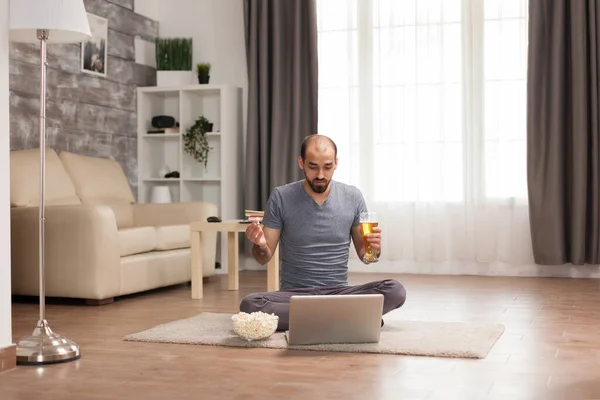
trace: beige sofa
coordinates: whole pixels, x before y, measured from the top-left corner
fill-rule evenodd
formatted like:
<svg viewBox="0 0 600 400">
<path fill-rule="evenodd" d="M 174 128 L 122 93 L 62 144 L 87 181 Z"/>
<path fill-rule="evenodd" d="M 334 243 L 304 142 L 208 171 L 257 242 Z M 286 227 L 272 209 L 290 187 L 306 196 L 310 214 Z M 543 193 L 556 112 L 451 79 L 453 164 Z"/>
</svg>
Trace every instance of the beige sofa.
<svg viewBox="0 0 600 400">
<path fill-rule="evenodd" d="M 112 301 L 114 297 L 191 281 L 189 222 L 204 220 L 209 216 L 218 214 L 216 205 L 204 202 L 161 204 L 137 204 L 122 168 L 117 162 L 108 159 L 78 155 L 68 152 L 57 153 L 48 147 L 46 151 L 46 208 L 45 229 L 46 295 L 52 297 L 81 298 L 92 304 L 104 304 Z M 38 253 L 39 153 L 38 149 L 11 151 L 11 195 L 12 295 L 39 295 Z M 203 235 L 203 277 L 214 275 L 216 248 L 216 233 Z"/>
</svg>

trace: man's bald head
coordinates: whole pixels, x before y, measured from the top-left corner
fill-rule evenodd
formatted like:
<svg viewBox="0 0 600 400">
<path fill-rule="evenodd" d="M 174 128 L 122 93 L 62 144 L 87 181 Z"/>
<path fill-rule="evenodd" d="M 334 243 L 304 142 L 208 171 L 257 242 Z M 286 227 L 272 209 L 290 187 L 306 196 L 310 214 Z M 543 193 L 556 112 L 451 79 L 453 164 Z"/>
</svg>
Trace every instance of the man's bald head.
<svg viewBox="0 0 600 400">
<path fill-rule="evenodd" d="M 305 138 L 302 143 L 301 148 L 301 157 L 304 162 L 306 159 L 306 154 L 307 148 L 315 146 L 318 150 L 323 150 L 329 146 L 333 147 L 335 155 L 334 157 L 337 158 L 337 147 L 334 141 L 330 138 L 326 136 L 314 134 L 315 135 L 310 135 Z"/>
</svg>

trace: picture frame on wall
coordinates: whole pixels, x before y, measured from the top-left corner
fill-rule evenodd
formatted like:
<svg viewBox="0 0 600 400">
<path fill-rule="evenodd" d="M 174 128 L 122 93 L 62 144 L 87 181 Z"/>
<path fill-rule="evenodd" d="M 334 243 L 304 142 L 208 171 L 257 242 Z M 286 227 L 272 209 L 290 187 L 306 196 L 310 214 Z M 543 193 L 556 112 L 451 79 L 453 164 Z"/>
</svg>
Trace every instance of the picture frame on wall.
<svg viewBox="0 0 600 400">
<path fill-rule="evenodd" d="M 93 75 L 107 77 L 107 56 L 108 20 L 93 14 L 87 13 L 92 38 L 81 43 L 81 71 Z"/>
</svg>

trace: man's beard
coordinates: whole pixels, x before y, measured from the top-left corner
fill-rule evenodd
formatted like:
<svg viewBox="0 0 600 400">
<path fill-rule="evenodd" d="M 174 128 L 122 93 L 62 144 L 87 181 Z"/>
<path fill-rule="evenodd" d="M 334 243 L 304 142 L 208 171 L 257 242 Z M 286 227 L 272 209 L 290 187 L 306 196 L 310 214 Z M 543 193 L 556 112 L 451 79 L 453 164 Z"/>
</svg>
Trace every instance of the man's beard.
<svg viewBox="0 0 600 400">
<path fill-rule="evenodd" d="M 318 180 L 316 179 L 312 181 L 308 179 L 305 172 L 305 177 L 307 182 L 312 190 L 316 193 L 324 193 L 327 189 L 330 183 L 330 181 L 326 179 Z M 320 185 L 316 185 L 314 181 L 321 183 Z M 326 184 L 321 184 L 324 182 Z"/>
</svg>

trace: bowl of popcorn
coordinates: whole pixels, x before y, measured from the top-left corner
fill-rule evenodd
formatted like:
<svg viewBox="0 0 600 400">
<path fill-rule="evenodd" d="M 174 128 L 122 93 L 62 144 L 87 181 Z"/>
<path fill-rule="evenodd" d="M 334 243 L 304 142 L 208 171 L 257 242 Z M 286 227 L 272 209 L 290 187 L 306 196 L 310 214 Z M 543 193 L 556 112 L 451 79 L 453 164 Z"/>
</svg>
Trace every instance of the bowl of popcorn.
<svg viewBox="0 0 600 400">
<path fill-rule="evenodd" d="M 259 311 L 250 313 L 240 312 L 232 316 L 233 326 L 234 332 L 241 338 L 249 341 L 265 339 L 269 337 L 276 331 L 278 323 L 278 316 Z"/>
</svg>

